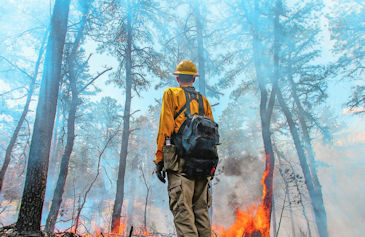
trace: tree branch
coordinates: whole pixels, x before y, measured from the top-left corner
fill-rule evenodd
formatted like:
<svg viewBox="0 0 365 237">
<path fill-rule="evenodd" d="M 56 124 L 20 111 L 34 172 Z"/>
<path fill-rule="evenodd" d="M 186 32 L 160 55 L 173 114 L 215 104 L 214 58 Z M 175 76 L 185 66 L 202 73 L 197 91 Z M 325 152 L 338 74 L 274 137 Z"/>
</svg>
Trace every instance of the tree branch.
<svg viewBox="0 0 365 237">
<path fill-rule="evenodd" d="M 1 94 L 0 95 L 0 96 L 4 96 L 4 95 L 12 93 L 14 91 L 21 89 L 27 89 L 27 88 L 23 86 L 24 87 L 18 87 L 9 91 L 5 92 Z"/>
<path fill-rule="evenodd" d="M 31 79 L 32 79 L 34 78 L 23 69 L 18 66 L 17 65 L 13 63 L 9 60 L 6 58 L 2 56 L 0 56 L 0 58 L 2 58 L 4 60 L 13 67 L 17 69 L 18 70 L 23 73 Z"/>
<path fill-rule="evenodd" d="M 101 76 L 106 72 L 112 70 L 112 67 L 111 67 L 107 69 L 106 69 L 102 72 L 100 73 L 95 77 L 80 90 L 80 94 L 82 92 L 90 85 Z"/>
</svg>

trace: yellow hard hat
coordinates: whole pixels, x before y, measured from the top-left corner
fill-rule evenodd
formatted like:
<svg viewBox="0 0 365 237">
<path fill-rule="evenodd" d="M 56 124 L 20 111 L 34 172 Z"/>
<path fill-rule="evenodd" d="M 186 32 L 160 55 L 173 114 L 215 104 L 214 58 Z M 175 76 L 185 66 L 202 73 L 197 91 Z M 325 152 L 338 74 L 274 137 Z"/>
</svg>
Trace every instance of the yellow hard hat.
<svg viewBox="0 0 365 237">
<path fill-rule="evenodd" d="M 193 75 L 197 77 L 199 77 L 199 75 L 197 73 L 197 69 L 195 65 L 192 61 L 188 60 L 183 60 L 185 61 L 180 62 L 177 66 L 173 75 L 181 75 L 179 74 Z"/>
</svg>

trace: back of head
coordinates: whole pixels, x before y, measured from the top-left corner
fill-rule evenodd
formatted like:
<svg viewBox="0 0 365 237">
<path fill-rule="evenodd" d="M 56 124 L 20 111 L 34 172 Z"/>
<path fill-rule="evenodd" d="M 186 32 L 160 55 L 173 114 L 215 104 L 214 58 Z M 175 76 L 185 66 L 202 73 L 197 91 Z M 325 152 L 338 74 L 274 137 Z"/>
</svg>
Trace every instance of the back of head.
<svg viewBox="0 0 365 237">
<path fill-rule="evenodd" d="M 188 83 L 193 82 L 194 77 L 193 75 L 181 74 L 177 77 L 179 77 L 179 80 L 183 83 Z"/>
</svg>

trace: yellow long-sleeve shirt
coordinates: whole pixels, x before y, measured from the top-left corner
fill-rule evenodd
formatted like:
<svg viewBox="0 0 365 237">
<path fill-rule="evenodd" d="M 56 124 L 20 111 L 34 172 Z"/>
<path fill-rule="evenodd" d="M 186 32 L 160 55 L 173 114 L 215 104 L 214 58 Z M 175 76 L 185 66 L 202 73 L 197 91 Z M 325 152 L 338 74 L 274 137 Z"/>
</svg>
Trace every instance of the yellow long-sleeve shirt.
<svg viewBox="0 0 365 237">
<path fill-rule="evenodd" d="M 156 164 L 162 160 L 163 160 L 163 152 L 162 152 L 165 141 L 165 137 L 167 136 L 171 137 L 174 130 L 176 134 L 180 127 L 186 118 L 184 113 L 186 109 L 174 120 L 174 117 L 186 103 L 186 99 L 184 89 L 177 87 L 173 87 L 165 90 L 163 97 L 162 105 L 159 124 L 159 129 L 157 139 L 157 151 L 155 155 L 155 162 Z M 212 120 L 213 118 L 211 107 L 207 99 L 203 95 L 203 101 L 205 116 L 210 117 Z M 191 100 L 190 105 L 191 113 L 193 114 L 199 112 L 199 103 L 195 100 Z"/>
</svg>

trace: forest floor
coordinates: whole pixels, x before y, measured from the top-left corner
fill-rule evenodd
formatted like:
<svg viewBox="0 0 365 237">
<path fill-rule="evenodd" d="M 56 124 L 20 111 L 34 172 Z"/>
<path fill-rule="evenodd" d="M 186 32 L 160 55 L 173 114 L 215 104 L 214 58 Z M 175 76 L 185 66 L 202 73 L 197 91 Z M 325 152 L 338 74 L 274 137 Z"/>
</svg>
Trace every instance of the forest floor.
<svg viewBox="0 0 365 237">
<path fill-rule="evenodd" d="M 35 237 L 81 237 L 83 236 L 79 235 L 69 232 L 54 233 L 43 231 L 20 232 L 17 231 L 15 224 L 11 224 L 13 225 L 5 226 L 0 228 L 0 237 L 14 237 L 18 236 Z"/>
</svg>

